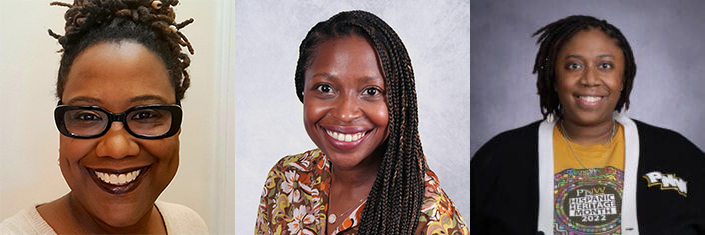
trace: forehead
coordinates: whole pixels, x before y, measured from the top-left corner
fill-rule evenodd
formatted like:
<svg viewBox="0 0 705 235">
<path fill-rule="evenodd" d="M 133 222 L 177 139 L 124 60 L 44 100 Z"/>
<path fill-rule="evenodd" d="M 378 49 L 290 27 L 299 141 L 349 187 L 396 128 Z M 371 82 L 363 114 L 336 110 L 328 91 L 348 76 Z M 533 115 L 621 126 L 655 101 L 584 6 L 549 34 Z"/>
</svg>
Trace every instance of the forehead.
<svg viewBox="0 0 705 235">
<path fill-rule="evenodd" d="M 350 76 L 354 77 L 359 76 L 372 76 L 381 77 L 381 68 L 376 51 L 367 39 L 356 35 L 340 37 L 327 40 L 318 45 L 313 54 L 312 62 L 306 73 L 306 77 L 309 78 L 315 73 L 324 72 L 335 76 L 342 75 Z"/>
<path fill-rule="evenodd" d="M 358 59 L 363 59 L 367 60 L 371 59 L 376 61 L 377 57 L 376 52 L 372 46 L 368 39 L 362 37 L 357 35 L 349 35 L 351 36 L 335 37 L 324 41 L 318 45 L 314 53 L 313 62 L 325 62 L 332 58 L 345 59 L 349 60 Z"/>
<path fill-rule="evenodd" d="M 127 41 L 107 42 L 99 43 L 89 47 L 76 57 L 66 78 L 62 100 L 66 101 L 78 96 L 94 98 L 103 102 L 121 102 L 137 96 L 150 95 L 162 97 L 169 101 L 175 100 L 175 92 L 169 81 L 168 72 L 162 60 L 154 53 L 139 43 Z"/>
<path fill-rule="evenodd" d="M 568 54 L 589 54 L 593 53 L 612 54 L 615 56 L 621 55 L 622 50 L 618 45 L 617 39 L 612 38 L 599 29 L 591 28 L 590 29 L 582 30 L 574 34 L 562 47 L 559 53 L 563 55 Z"/>
</svg>

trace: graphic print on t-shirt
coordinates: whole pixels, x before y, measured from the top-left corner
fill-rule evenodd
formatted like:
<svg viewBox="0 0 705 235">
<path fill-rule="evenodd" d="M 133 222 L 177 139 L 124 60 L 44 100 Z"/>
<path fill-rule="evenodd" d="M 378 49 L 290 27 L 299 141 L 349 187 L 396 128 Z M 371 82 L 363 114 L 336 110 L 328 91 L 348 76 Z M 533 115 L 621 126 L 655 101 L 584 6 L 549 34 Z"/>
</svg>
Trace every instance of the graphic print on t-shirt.
<svg viewBox="0 0 705 235">
<path fill-rule="evenodd" d="M 603 168 L 583 169 L 567 169 L 556 174 L 554 179 L 555 185 L 554 203 L 555 208 L 554 223 L 554 234 L 620 234 L 623 175 L 622 171 L 611 166 Z"/>
</svg>

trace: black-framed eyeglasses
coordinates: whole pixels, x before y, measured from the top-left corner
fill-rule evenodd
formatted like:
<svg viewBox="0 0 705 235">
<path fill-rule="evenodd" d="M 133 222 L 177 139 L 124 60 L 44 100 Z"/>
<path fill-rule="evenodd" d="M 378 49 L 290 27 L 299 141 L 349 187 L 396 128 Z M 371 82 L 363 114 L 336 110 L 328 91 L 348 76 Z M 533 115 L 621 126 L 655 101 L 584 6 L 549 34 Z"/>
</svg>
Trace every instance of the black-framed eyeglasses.
<svg viewBox="0 0 705 235">
<path fill-rule="evenodd" d="M 129 134 L 138 138 L 145 139 L 158 139 L 170 137 L 176 134 L 180 128 L 182 117 L 182 110 L 180 104 L 164 104 L 142 105 L 132 107 L 121 113 L 114 114 L 98 106 L 82 106 L 62 105 L 60 100 L 58 105 L 55 109 L 54 114 L 57 127 L 60 133 L 68 137 L 83 139 L 96 138 L 106 134 L 113 122 L 121 122 Z"/>
</svg>

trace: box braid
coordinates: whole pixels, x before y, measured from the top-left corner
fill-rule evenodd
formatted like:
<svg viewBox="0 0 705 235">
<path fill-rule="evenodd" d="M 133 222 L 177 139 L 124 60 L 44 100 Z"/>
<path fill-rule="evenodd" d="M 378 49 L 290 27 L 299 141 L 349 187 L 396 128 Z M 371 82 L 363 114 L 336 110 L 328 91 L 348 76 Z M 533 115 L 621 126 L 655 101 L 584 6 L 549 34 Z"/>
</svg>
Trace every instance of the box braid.
<svg viewBox="0 0 705 235">
<path fill-rule="evenodd" d="M 615 110 L 619 111 L 624 107 L 625 110 L 629 108 L 629 96 L 632 89 L 636 71 L 636 65 L 632 50 L 627 40 L 618 28 L 604 20 L 599 20 L 592 16 L 574 15 L 559 20 L 549 24 L 536 31 L 532 36 L 540 35 L 537 41 L 540 47 L 535 59 L 535 63 L 533 69 L 534 74 L 538 73 L 537 78 L 537 86 L 540 99 L 541 112 L 545 120 L 551 114 L 561 116 L 562 112 L 557 94 L 554 89 L 555 75 L 556 57 L 563 45 L 569 40 L 578 32 L 590 29 L 599 29 L 609 37 L 614 39 L 623 52 L 625 60 L 625 68 L 623 76 L 623 89 L 617 104 Z"/>
<path fill-rule="evenodd" d="M 183 100 L 186 89 L 190 86 L 190 77 L 186 70 L 190 63 L 189 55 L 182 53 L 181 47 L 186 47 L 190 53 L 194 53 L 193 47 L 185 36 L 178 30 L 193 22 L 193 18 L 180 23 L 176 24 L 174 11 L 172 7 L 178 4 L 178 0 L 75 0 L 73 4 L 58 2 L 53 2 L 49 5 L 69 7 L 64 16 L 66 21 L 65 28 L 65 35 L 60 35 L 49 29 L 48 31 L 51 36 L 57 39 L 62 48 L 59 52 L 62 52 L 57 84 L 57 97 L 61 98 L 69 71 L 73 61 L 82 51 L 91 46 L 103 42 L 118 42 L 126 40 L 140 43 L 161 58 L 169 72 L 170 83 L 174 86 L 177 101 Z"/>
<path fill-rule="evenodd" d="M 424 176 L 426 165 L 418 132 L 418 118 L 414 76 L 408 54 L 402 41 L 390 26 L 373 14 L 363 11 L 349 11 L 339 13 L 329 19 L 314 26 L 300 45 L 300 52 L 295 75 L 295 81 L 297 96 L 303 103 L 304 79 L 306 69 L 311 65 L 316 48 L 323 42 L 330 39 L 355 35 L 368 39 L 377 53 L 382 66 L 387 92 L 390 131 L 385 152 L 380 167 L 364 208 L 358 234 L 413 234 L 418 223 L 424 192 Z"/>
</svg>

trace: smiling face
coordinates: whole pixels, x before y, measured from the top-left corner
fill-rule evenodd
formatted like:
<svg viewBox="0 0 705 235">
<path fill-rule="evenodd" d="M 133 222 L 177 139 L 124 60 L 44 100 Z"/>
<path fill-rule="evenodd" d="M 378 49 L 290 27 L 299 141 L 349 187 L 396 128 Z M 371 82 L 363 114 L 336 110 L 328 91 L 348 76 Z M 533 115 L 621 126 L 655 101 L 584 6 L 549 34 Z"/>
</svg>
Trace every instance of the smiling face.
<svg viewBox="0 0 705 235">
<path fill-rule="evenodd" d="M 564 111 L 563 118 L 568 121 L 584 126 L 589 126 L 611 121 L 613 112 L 620 97 L 620 92 L 623 88 L 624 58 L 622 51 L 617 45 L 616 41 L 597 29 L 589 29 L 577 33 L 568 41 L 558 53 L 555 68 L 556 79 L 555 88 Z"/>
<path fill-rule="evenodd" d="M 365 160 L 379 158 L 384 150 L 382 146 L 388 135 L 388 126 L 389 118 L 384 80 L 375 51 L 367 40 L 358 36 L 347 36 L 328 40 L 320 44 L 314 53 L 312 63 L 305 72 L 304 93 L 304 122 L 307 133 L 315 144 L 328 156 L 332 163 L 338 167 L 351 168 L 360 164 Z"/>
<path fill-rule="evenodd" d="M 156 199 L 173 178 L 178 168 L 179 156 L 179 143 L 178 134 L 168 138 L 152 140 L 136 138 L 128 133 L 120 122 L 113 122 L 108 132 L 102 136 L 90 139 L 76 139 L 60 135 L 60 166 L 63 176 L 71 189 L 70 196 L 81 205 L 72 205 L 74 210 L 88 213 L 93 220 L 114 227 L 122 227 L 133 225 L 148 215 Z M 152 104 L 176 104 L 174 88 L 170 84 L 167 71 L 164 64 L 158 56 L 140 44 L 128 41 L 99 43 L 84 50 L 74 61 L 69 73 L 61 99 L 64 105 L 99 106 L 113 113 L 120 113 L 133 106 Z M 110 179 L 114 175 L 117 182 Z"/>
</svg>

